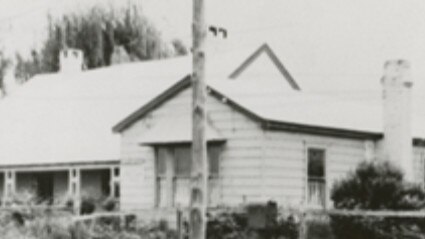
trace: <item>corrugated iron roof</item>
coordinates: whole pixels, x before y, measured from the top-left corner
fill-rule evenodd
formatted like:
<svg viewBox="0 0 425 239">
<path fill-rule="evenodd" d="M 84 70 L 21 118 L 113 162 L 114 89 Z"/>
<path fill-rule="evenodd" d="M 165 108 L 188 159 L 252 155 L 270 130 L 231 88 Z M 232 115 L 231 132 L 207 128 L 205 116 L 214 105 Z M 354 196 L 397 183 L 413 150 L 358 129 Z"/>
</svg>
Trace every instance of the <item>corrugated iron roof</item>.
<svg viewBox="0 0 425 239">
<path fill-rule="evenodd" d="M 139 107 L 187 74 L 190 68 L 190 60 L 186 57 L 141 63 L 133 63 L 66 75 L 61 73 L 40 75 L 32 79 L 12 95 L 0 101 L 0 165 L 7 165 L 36 164 L 93 161 L 116 160 L 120 158 L 120 146 L 119 135 L 111 133 L 111 127 L 118 121 Z"/>
<path fill-rule="evenodd" d="M 72 74 L 48 74 L 36 76 L 12 95 L 0 101 L 0 165 L 21 165 L 59 163 L 71 163 L 116 160 L 120 158 L 120 136 L 112 133 L 111 129 L 115 124 L 152 100 L 190 73 L 192 60 L 189 56 L 171 59 L 120 65 Z M 378 134 L 382 132 L 382 116 L 379 90 L 365 94 L 341 94 L 337 92 L 316 93 L 294 91 L 281 76 L 263 77 L 252 72 L 231 80 L 221 74 L 223 70 L 212 61 L 208 75 L 208 83 L 211 87 L 238 104 L 257 117 L 274 122 L 281 122 L 299 125 L 367 132 Z M 423 97 L 416 97 L 415 102 L 412 131 L 415 137 L 425 138 L 425 108 L 420 106 L 425 102 Z M 235 58 L 223 56 L 221 64 Z M 187 138 L 187 133 L 180 132 L 180 138 Z M 263 68 L 261 64 L 269 64 L 263 61 L 258 68 Z M 188 87 L 187 84 L 180 87 Z"/>
</svg>

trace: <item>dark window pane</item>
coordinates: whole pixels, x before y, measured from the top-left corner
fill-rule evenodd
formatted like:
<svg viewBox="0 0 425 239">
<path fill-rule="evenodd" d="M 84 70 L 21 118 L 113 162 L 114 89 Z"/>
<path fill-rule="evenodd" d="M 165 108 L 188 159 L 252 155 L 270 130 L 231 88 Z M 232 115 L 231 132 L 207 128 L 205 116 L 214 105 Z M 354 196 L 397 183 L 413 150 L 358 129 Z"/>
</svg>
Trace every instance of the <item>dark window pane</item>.
<svg viewBox="0 0 425 239">
<path fill-rule="evenodd" d="M 175 166 L 175 173 L 177 177 L 181 176 L 186 177 L 186 176 L 190 176 L 191 166 L 191 151 L 189 146 L 177 146 L 174 148 Z"/>
<path fill-rule="evenodd" d="M 120 196 L 120 184 L 116 182 L 114 185 L 115 189 L 114 188 L 115 194 L 115 198 L 119 198 Z"/>
<path fill-rule="evenodd" d="M 100 170 L 101 178 L 102 191 L 103 195 L 110 195 L 110 190 L 111 190 L 110 186 L 110 181 L 111 177 L 110 172 L 109 170 L 102 170 L 101 172 Z"/>
<path fill-rule="evenodd" d="M 165 176 L 166 174 L 166 167 L 167 149 L 165 148 L 161 147 L 157 149 L 157 175 L 160 176 Z"/>
<path fill-rule="evenodd" d="M 309 148 L 311 149 L 308 149 L 308 177 L 311 178 L 324 178 L 325 174 L 325 151 L 322 149 Z"/>
<path fill-rule="evenodd" d="M 157 198 L 156 202 L 158 207 L 166 207 L 167 205 L 167 194 L 166 179 L 164 178 L 157 178 L 157 190 L 156 194 Z"/>
<path fill-rule="evenodd" d="M 208 147 L 209 168 L 209 170 L 210 175 L 218 175 L 219 173 L 219 160 L 221 151 L 221 147 L 218 145 L 212 145 Z"/>
</svg>

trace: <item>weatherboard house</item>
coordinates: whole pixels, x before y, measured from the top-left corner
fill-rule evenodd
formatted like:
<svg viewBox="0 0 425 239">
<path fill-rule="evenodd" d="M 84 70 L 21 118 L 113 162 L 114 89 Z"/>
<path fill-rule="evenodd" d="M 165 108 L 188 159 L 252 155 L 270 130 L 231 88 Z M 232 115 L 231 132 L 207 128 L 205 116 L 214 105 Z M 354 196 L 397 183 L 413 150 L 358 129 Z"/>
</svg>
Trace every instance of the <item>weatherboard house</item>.
<svg viewBox="0 0 425 239">
<path fill-rule="evenodd" d="M 74 70 L 36 76 L 13 94 L 0 101 L 0 191 L 5 202 L 15 194 L 24 191 L 31 191 L 41 198 L 59 198 L 70 197 L 78 200 L 84 197 L 106 198 L 110 196 L 119 197 L 122 210 L 155 209 L 172 209 L 188 206 L 191 153 L 191 60 L 188 56 L 170 59 L 118 65 L 94 70 L 80 71 L 81 67 L 61 67 Z M 332 207 L 329 195 L 333 182 L 342 177 L 362 161 L 386 158 L 393 161 L 404 169 L 409 180 L 424 181 L 425 136 L 424 115 L 414 108 L 416 100 L 411 97 L 412 85 L 408 73 L 408 64 L 403 61 L 389 61 L 382 81 L 383 96 L 376 94 L 366 100 L 357 96 L 307 92 L 291 75 L 268 45 L 264 44 L 250 55 L 232 53 L 210 58 L 207 75 L 208 87 L 206 131 L 209 163 L 209 203 L 211 207 L 239 205 L 245 203 L 273 200 L 282 205 L 305 205 L 315 207 Z M 80 54 L 64 53 L 61 64 L 80 64 L 75 58 Z"/>
</svg>

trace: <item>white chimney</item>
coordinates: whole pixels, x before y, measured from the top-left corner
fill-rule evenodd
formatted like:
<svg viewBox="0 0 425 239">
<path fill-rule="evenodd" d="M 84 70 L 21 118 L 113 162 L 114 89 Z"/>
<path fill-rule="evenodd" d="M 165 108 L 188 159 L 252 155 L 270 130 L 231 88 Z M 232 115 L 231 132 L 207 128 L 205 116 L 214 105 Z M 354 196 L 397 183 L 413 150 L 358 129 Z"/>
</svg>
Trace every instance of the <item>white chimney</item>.
<svg viewBox="0 0 425 239">
<path fill-rule="evenodd" d="M 66 48 L 68 49 L 61 50 L 59 55 L 60 65 L 60 72 L 65 73 L 71 73 L 78 72 L 82 71 L 83 67 L 83 61 L 84 61 L 83 57 L 83 53 L 80 49 L 76 49 Z"/>
<path fill-rule="evenodd" d="M 410 66 L 408 62 L 403 60 L 392 60 L 386 62 L 384 68 L 384 75 L 382 79 L 383 93 L 383 111 L 384 129 L 383 152 L 384 159 L 390 161 L 401 168 L 405 174 L 405 178 L 409 181 L 414 181 L 413 151 L 411 129 L 411 92 L 413 83 L 410 74 Z"/>
</svg>

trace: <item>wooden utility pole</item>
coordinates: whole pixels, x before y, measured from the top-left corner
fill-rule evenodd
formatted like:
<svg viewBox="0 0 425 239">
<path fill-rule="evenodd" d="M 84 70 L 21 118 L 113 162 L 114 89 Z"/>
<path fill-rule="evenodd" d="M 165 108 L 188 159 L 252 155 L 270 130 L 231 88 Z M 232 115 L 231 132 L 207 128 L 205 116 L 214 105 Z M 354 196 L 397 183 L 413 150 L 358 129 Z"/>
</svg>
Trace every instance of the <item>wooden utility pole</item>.
<svg viewBox="0 0 425 239">
<path fill-rule="evenodd" d="M 208 199 L 208 172 L 207 149 L 205 133 L 206 123 L 206 95 L 205 72 L 205 45 L 207 30 L 204 13 L 205 11 L 204 0 L 193 0 L 193 27 L 192 32 L 193 36 L 193 65 L 192 84 L 193 90 L 192 111 L 192 135 L 193 133 L 192 144 L 191 184 L 190 197 L 190 213 L 189 217 L 190 231 L 190 239 L 206 239 L 206 214 Z"/>
</svg>

